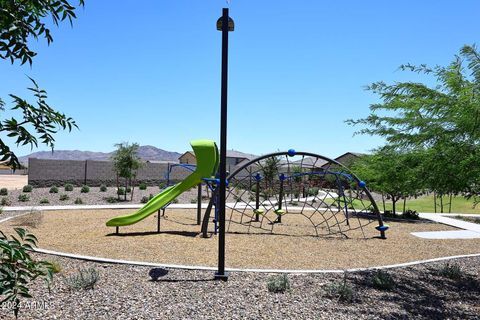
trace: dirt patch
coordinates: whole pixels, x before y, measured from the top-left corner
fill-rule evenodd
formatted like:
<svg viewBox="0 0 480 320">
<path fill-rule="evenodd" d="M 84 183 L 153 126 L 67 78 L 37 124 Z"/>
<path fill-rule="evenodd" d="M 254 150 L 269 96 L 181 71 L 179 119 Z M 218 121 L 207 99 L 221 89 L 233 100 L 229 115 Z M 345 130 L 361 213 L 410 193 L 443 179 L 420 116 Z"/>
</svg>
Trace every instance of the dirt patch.
<svg viewBox="0 0 480 320">
<path fill-rule="evenodd" d="M 281 235 L 264 234 L 228 233 L 226 237 L 226 263 L 227 267 L 246 268 L 317 269 L 342 269 L 392 264 L 446 256 L 477 253 L 480 243 L 480 239 L 456 240 L 437 240 L 423 239 L 412 236 L 409 232 L 451 230 L 455 228 L 439 224 L 431 223 L 390 222 L 386 240 L 377 239 L 378 233 L 372 224 L 368 228 L 365 240 L 361 234 L 353 234 L 348 240 L 340 236 L 327 238 L 308 236 L 287 235 L 289 225 L 299 226 L 300 222 L 285 219 Z M 196 225 L 196 210 L 168 209 L 165 217 L 161 217 L 161 233 L 156 233 L 157 217 L 153 215 L 134 225 L 120 228 L 120 235 L 115 235 L 115 229 L 104 226 L 107 220 L 120 214 L 128 214 L 131 210 L 94 210 L 44 211 L 42 221 L 33 231 L 39 240 L 40 247 L 47 249 L 85 255 L 170 264 L 217 266 L 217 236 L 205 239 L 200 237 L 200 226 Z M 13 227 L 20 225 L 25 217 L 18 217 L 0 225 L 3 232 L 11 232 Z"/>
<path fill-rule="evenodd" d="M 22 189 L 23 187 L 24 186 L 28 184 L 28 176 L 26 175 L 0 175 L 0 188 L 6 188 L 10 190 Z"/>
</svg>

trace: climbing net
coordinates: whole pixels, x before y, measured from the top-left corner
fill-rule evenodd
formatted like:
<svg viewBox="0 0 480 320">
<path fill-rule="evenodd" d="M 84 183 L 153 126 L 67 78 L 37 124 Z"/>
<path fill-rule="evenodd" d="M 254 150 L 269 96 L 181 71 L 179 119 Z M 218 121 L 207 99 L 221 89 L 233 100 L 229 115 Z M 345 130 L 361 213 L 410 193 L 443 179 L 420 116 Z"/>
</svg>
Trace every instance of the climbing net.
<svg viewBox="0 0 480 320">
<path fill-rule="evenodd" d="M 279 152 L 260 157 L 237 168 L 228 178 L 229 183 L 226 198 L 226 220 L 227 232 L 240 233 L 269 233 L 291 235 L 308 235 L 320 237 L 353 237 L 367 238 L 372 237 L 372 230 L 377 235 L 373 222 L 382 225 L 382 220 L 374 200 L 363 182 L 354 176 L 347 168 L 335 161 L 319 155 L 308 153 L 299 153 L 292 150 L 288 152 Z"/>
</svg>

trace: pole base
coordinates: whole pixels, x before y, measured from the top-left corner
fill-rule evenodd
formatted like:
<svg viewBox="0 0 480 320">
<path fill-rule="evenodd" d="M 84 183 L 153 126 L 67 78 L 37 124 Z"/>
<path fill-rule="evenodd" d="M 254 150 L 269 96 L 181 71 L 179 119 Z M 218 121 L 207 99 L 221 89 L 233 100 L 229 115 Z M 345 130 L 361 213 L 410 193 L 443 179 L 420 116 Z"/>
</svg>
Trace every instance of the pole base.
<svg viewBox="0 0 480 320">
<path fill-rule="evenodd" d="M 221 274 L 217 272 L 215 273 L 214 278 L 216 280 L 227 281 L 229 276 L 229 273 L 225 271 L 223 274 Z"/>
</svg>

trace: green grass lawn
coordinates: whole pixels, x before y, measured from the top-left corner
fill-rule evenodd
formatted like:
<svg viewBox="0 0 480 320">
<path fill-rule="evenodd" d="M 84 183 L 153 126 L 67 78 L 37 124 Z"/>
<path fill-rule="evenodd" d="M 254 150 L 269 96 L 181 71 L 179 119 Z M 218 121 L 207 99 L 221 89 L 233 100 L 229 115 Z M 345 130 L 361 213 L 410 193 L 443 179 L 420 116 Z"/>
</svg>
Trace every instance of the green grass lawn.
<svg viewBox="0 0 480 320">
<path fill-rule="evenodd" d="M 480 214 L 480 204 L 473 208 L 473 199 L 468 200 L 461 196 L 457 196 L 452 198 L 452 213 L 476 213 Z M 427 196 L 419 198 L 408 200 L 406 204 L 406 209 L 416 210 L 418 212 L 435 212 L 433 196 Z M 403 200 L 401 200 L 396 203 L 396 208 L 397 212 L 401 212 L 403 209 Z M 444 213 L 448 213 L 448 204 L 449 198 L 445 197 L 443 202 L 444 204 Z M 392 203 L 387 201 L 386 206 L 387 211 L 392 209 Z M 380 210 L 384 210 L 381 201 L 378 200 L 377 204 Z M 441 212 L 439 206 L 437 206 L 437 212 Z"/>
</svg>

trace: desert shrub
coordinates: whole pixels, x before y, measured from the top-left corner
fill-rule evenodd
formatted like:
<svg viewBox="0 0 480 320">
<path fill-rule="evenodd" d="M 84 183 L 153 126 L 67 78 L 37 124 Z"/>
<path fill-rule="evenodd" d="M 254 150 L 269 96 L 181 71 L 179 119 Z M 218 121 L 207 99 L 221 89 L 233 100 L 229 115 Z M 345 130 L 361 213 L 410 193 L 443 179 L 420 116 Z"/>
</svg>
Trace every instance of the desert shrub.
<svg viewBox="0 0 480 320">
<path fill-rule="evenodd" d="M 132 189 L 131 187 L 128 187 L 125 189 L 126 193 L 131 193 Z"/>
<path fill-rule="evenodd" d="M 460 279 L 462 276 L 462 271 L 460 267 L 457 263 L 449 264 L 451 263 L 446 263 L 438 270 L 438 274 L 441 276 L 451 279 L 456 280 Z"/>
<path fill-rule="evenodd" d="M 190 201 L 191 204 L 194 204 L 198 202 L 197 199 L 198 198 L 192 198 Z"/>
<path fill-rule="evenodd" d="M 95 268 L 91 267 L 92 268 L 81 269 L 77 271 L 78 272 L 64 279 L 65 283 L 70 290 L 78 290 L 82 289 L 85 290 L 94 289 L 94 287 L 99 278 L 99 273 Z"/>
<path fill-rule="evenodd" d="M 143 196 L 140 201 L 140 202 L 144 204 L 148 202 L 149 201 L 149 197 L 145 196 Z"/>
<path fill-rule="evenodd" d="M 42 204 L 48 204 L 49 202 L 48 198 L 43 198 L 41 199 L 40 199 L 39 203 Z"/>
<path fill-rule="evenodd" d="M 345 272 L 343 280 L 334 282 L 327 286 L 327 295 L 340 301 L 345 302 L 353 302 L 354 298 L 354 289 L 347 281 L 347 276 Z"/>
<path fill-rule="evenodd" d="M 24 192 L 29 193 L 27 192 L 32 192 L 33 188 L 33 186 L 31 185 L 25 185 L 22 190 Z"/>
<path fill-rule="evenodd" d="M 59 190 L 57 186 L 52 186 L 49 191 L 49 193 L 58 193 Z"/>
<path fill-rule="evenodd" d="M 290 290 L 291 286 L 290 287 L 290 282 L 287 275 L 285 274 L 281 274 L 283 275 L 276 275 L 272 276 L 267 279 L 267 288 L 269 292 L 274 293 L 285 293 L 285 292 Z"/>
<path fill-rule="evenodd" d="M 117 195 L 125 195 L 125 189 L 123 187 L 119 187 L 117 190 Z"/>
<path fill-rule="evenodd" d="M 316 196 L 318 194 L 319 190 L 319 188 L 315 187 L 311 187 L 313 188 L 309 188 L 307 193 L 309 197 L 310 196 Z"/>
<path fill-rule="evenodd" d="M 50 263 L 52 272 L 55 274 L 58 273 L 60 273 L 62 270 L 61 264 L 57 261 L 55 260 L 51 260 L 53 261 L 48 260 L 48 263 Z"/>
<path fill-rule="evenodd" d="M 108 203 L 117 203 L 118 201 L 119 200 L 115 197 L 107 197 L 103 199 Z"/>
<path fill-rule="evenodd" d="M 28 195 L 24 194 L 20 194 L 18 197 L 18 201 L 22 202 L 26 202 L 30 200 Z"/>
<path fill-rule="evenodd" d="M 392 276 L 387 272 L 382 270 L 375 271 L 371 278 L 371 285 L 375 288 L 381 290 L 390 290 L 394 288 L 395 284 L 395 282 Z"/>
<path fill-rule="evenodd" d="M 106 192 L 107 190 L 107 186 L 103 184 L 100 186 L 100 192 Z"/>
<path fill-rule="evenodd" d="M 142 183 L 139 184 L 139 189 L 142 190 L 146 190 L 147 189 L 147 185 L 146 184 L 142 182 Z"/>
<path fill-rule="evenodd" d="M 32 258 L 29 253 L 37 244 L 37 238 L 32 234 L 21 228 L 15 228 L 16 237 L 12 236 L 8 237 L 0 230 L 0 266 L 1 291 L 3 302 L 11 302 L 14 307 L 13 311 L 16 318 L 20 308 L 20 298 L 32 298 L 28 288 L 31 282 L 36 279 L 44 279 L 49 285 L 53 277 L 52 265 L 46 261 L 37 261 Z"/>
<path fill-rule="evenodd" d="M 418 220 L 419 219 L 419 215 L 417 211 L 408 209 L 410 210 L 406 210 L 402 215 L 403 218 L 408 219 Z"/>
<path fill-rule="evenodd" d="M 59 200 L 61 201 L 65 201 L 69 200 L 69 196 L 66 194 L 61 194 Z"/>
<path fill-rule="evenodd" d="M 76 198 L 74 202 L 74 204 L 83 204 L 83 200 L 80 198 Z"/>
<path fill-rule="evenodd" d="M 13 220 L 13 225 L 16 226 L 35 228 L 37 228 L 41 223 L 43 219 L 43 215 L 41 211 L 33 210 L 28 214 L 17 217 Z"/>
<path fill-rule="evenodd" d="M 87 185 L 83 185 L 81 188 L 81 193 L 89 193 L 90 189 Z"/>
<path fill-rule="evenodd" d="M 7 196 L 8 194 L 8 189 L 6 188 L 1 188 L 0 191 L 0 195 L 3 196 Z"/>
<path fill-rule="evenodd" d="M 149 194 L 149 200 L 150 200 L 155 196 L 153 194 Z"/>
<path fill-rule="evenodd" d="M 3 206 L 10 206 L 11 204 L 11 202 L 8 198 L 4 197 L 0 200 L 0 205 Z"/>
<path fill-rule="evenodd" d="M 67 191 L 73 191 L 74 188 L 72 184 L 67 183 L 67 184 L 64 185 L 64 190 Z"/>
</svg>

